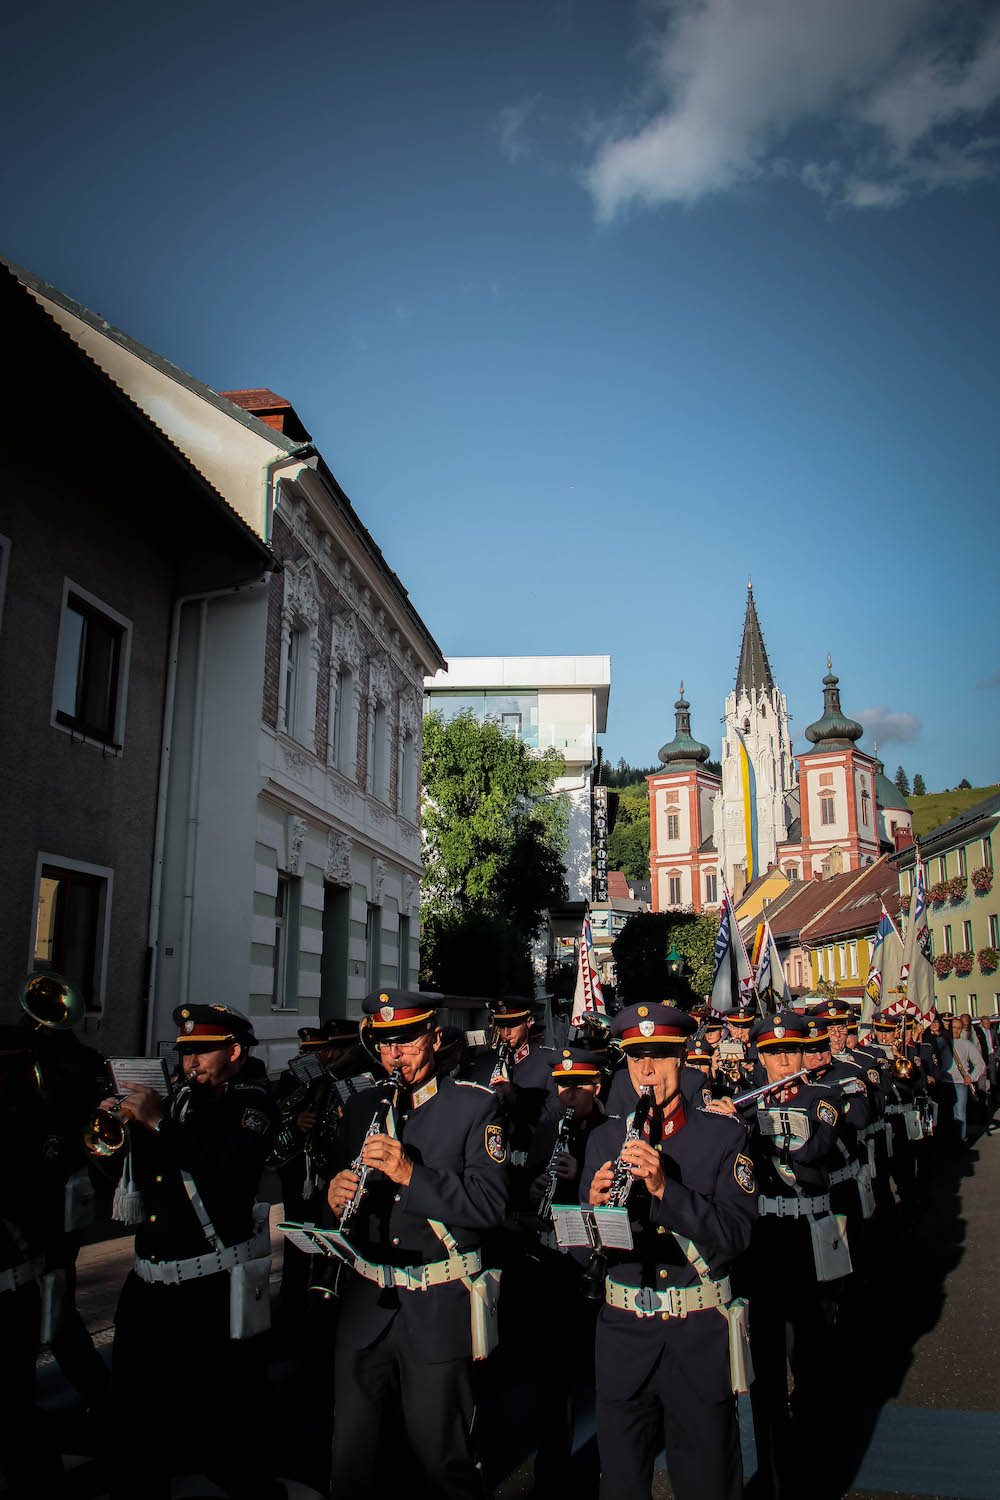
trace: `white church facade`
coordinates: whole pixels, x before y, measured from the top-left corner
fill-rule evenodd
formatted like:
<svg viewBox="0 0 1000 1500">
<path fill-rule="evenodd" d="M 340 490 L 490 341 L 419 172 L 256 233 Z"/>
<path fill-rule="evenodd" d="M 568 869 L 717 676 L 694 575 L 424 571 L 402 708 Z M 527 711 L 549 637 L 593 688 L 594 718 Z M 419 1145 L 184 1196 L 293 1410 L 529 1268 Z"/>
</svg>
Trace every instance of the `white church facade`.
<svg viewBox="0 0 1000 1500">
<path fill-rule="evenodd" d="M 663 770 L 648 777 L 651 821 L 651 868 L 653 911 L 676 909 L 711 910 L 719 905 L 723 879 L 737 898 L 752 880 L 777 867 L 791 880 L 809 880 L 865 866 L 894 845 L 896 832 L 910 829 L 911 814 L 876 758 L 856 746 L 865 730 L 841 711 L 838 680 L 828 660 L 823 715 L 804 732 L 812 747 L 798 756 L 793 755 L 785 696 L 775 683 L 756 610 L 750 585 L 735 689 L 726 697 L 720 775 L 707 768 L 711 750 L 691 735 L 690 706 L 682 688 L 675 706 L 676 736 L 658 752 Z"/>
</svg>

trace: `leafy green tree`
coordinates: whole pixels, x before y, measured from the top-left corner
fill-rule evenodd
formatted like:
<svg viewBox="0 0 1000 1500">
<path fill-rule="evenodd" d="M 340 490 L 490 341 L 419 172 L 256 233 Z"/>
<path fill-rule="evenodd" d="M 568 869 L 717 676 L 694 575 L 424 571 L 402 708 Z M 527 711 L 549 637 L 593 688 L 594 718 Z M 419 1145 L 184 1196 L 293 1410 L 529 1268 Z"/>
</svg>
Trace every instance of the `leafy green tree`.
<svg viewBox="0 0 1000 1500">
<path fill-rule="evenodd" d="M 910 786 L 908 777 L 902 765 L 899 765 L 894 779 L 896 787 L 904 798 L 910 796 Z"/>
<path fill-rule="evenodd" d="M 608 840 L 608 868 L 622 871 L 628 880 L 648 880 L 650 876 L 650 829 L 648 818 L 645 822 L 623 823 L 615 827 Z"/>
<path fill-rule="evenodd" d="M 422 979 L 450 993 L 491 994 L 531 991 L 530 943 L 543 926 L 547 907 L 566 899 L 563 858 L 566 845 L 567 810 L 565 799 L 552 795 L 554 780 L 565 772 L 565 760 L 551 747 L 538 755 L 493 719 L 481 724 L 471 711 L 445 722 L 436 712 L 424 719 L 423 786 L 424 876 L 421 907 Z"/>
<path fill-rule="evenodd" d="M 920 773 L 916 773 L 914 777 L 912 792 L 913 796 L 922 796 L 926 794 L 926 788 L 924 779 Z"/>
<path fill-rule="evenodd" d="M 618 997 L 625 1006 L 645 999 L 691 1005 L 709 993 L 712 979 L 714 948 L 719 922 L 713 915 L 679 912 L 663 913 L 636 913 L 629 918 L 613 945 Z M 684 960 L 683 974 L 677 979 L 668 972 L 667 957 L 672 945 Z"/>
<path fill-rule="evenodd" d="M 963 778 L 958 785 L 959 790 L 971 789 L 971 783 L 967 778 Z"/>
</svg>

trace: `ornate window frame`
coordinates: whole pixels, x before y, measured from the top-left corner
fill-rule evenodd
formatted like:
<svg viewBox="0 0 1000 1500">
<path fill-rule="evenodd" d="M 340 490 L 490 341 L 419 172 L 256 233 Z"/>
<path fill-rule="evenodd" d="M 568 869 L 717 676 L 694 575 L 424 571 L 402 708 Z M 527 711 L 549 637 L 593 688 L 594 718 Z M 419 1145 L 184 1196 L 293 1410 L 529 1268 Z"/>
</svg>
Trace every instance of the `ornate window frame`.
<svg viewBox="0 0 1000 1500">
<path fill-rule="evenodd" d="M 361 670 L 362 655 L 357 623 L 354 615 L 345 611 L 335 617 L 332 626 L 329 677 L 329 703 L 327 741 L 327 764 L 354 781 L 357 773 L 357 745 L 362 693 Z M 341 706 L 342 716 L 340 744 L 336 743 L 335 730 L 338 681 L 344 668 L 350 671 L 350 689 L 349 702 Z"/>
<path fill-rule="evenodd" d="M 389 773 L 391 749 L 391 718 L 390 713 L 392 689 L 388 655 L 381 653 L 369 664 L 367 743 L 366 793 L 387 804 L 389 797 Z M 384 747 L 384 761 L 378 780 L 375 775 L 376 725 L 376 715 L 379 707 L 383 708 L 386 740 Z"/>
<path fill-rule="evenodd" d="M 283 575 L 283 593 L 278 684 L 277 729 L 315 753 L 316 707 L 320 657 L 318 592 L 314 568 L 310 560 L 304 559 L 297 563 L 285 563 Z M 285 681 L 293 631 L 305 636 L 308 647 L 304 681 L 299 687 L 305 694 L 301 712 L 301 722 L 290 726 L 287 721 L 285 698 Z"/>
<path fill-rule="evenodd" d="M 419 819 L 418 795 L 419 787 L 418 761 L 421 739 L 421 709 L 415 691 L 407 689 L 400 693 L 397 720 L 397 814 L 411 823 L 417 823 Z M 412 768 L 407 764 L 406 743 L 410 744 L 413 761 Z"/>
</svg>

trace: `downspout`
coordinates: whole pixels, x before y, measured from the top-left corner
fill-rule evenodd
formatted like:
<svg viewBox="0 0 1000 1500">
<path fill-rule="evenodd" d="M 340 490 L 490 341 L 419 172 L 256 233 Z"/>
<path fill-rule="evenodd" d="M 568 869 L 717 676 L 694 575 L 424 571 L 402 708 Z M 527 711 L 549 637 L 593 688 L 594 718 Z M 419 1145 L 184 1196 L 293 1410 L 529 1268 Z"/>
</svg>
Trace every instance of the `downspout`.
<svg viewBox="0 0 1000 1500">
<path fill-rule="evenodd" d="M 297 463 L 302 465 L 310 458 L 318 462 L 318 451 L 312 443 L 300 443 L 291 450 L 267 463 L 265 467 L 265 539 L 270 546 L 272 535 L 272 519 L 274 510 L 275 476 L 280 469 Z"/>
<path fill-rule="evenodd" d="M 189 983 L 191 917 L 195 847 L 194 830 L 197 824 L 200 777 L 205 645 L 208 605 L 215 600 L 255 591 L 269 584 L 271 575 L 269 571 L 234 586 L 177 597 L 173 605 L 164 707 L 148 935 L 149 969 L 145 1051 L 147 1056 L 152 1055 L 155 1024 L 155 1005 L 159 968 L 159 935 L 161 919 L 165 836 L 180 644 L 181 615 L 185 605 L 200 603 L 198 650 L 196 671 L 191 783 L 188 800 L 188 818 L 185 835 L 184 918 L 181 979 L 183 999 L 187 998 Z"/>
</svg>

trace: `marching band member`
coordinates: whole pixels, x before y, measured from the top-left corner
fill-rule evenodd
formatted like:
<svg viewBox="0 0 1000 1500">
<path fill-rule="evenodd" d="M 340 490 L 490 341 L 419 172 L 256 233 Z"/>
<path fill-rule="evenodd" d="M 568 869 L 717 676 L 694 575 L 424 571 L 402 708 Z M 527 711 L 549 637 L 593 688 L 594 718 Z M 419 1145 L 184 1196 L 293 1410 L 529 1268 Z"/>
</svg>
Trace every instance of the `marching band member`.
<svg viewBox="0 0 1000 1500">
<path fill-rule="evenodd" d="M 503 1102 L 508 1124 L 512 1166 L 523 1166 L 531 1136 L 543 1112 L 555 1108 L 556 1096 L 551 1077 L 555 1056 L 553 1050 L 531 1039 L 530 1035 L 533 1018 L 533 1003 L 526 999 L 508 996 L 489 1001 L 491 1028 L 498 1038 L 497 1046 L 473 1061 L 468 1074 L 472 1080 L 494 1089 Z"/>
<path fill-rule="evenodd" d="M 696 1025 L 682 1010 L 653 1003 L 629 1007 L 614 1018 L 611 1029 L 624 1051 L 634 1092 L 651 1089 L 654 1106 L 645 1132 L 629 1140 L 629 1121 L 612 1116 L 589 1136 L 581 1194 L 592 1206 L 606 1205 L 615 1182 L 617 1160 L 634 1185 L 628 1205 L 634 1249 L 607 1250 L 606 1302 L 599 1315 L 596 1350 L 597 1431 L 602 1471 L 601 1500 L 649 1500 L 654 1460 L 665 1439 L 671 1481 L 678 1500 L 739 1500 L 743 1492 L 742 1464 L 730 1366 L 729 1270 L 747 1248 L 756 1214 L 756 1187 L 741 1123 L 696 1108 L 683 1098 L 679 1084 L 683 1044 Z"/>
<path fill-rule="evenodd" d="M 250 1048 L 256 1044 L 250 1021 L 225 1006 L 194 1004 L 174 1011 L 183 1084 L 169 1101 L 149 1086 L 128 1084 L 122 1109 L 129 1119 L 130 1174 L 142 1202 L 131 1204 L 136 1226 L 134 1266 L 123 1287 L 116 1314 L 112 1374 L 120 1453 L 113 1484 L 115 1494 L 152 1496 L 168 1494 L 167 1446 L 149 1440 L 149 1411 L 173 1409 L 181 1392 L 191 1414 L 212 1412 L 212 1420 L 187 1425 L 185 1447 L 203 1450 L 204 1470 L 239 1497 L 269 1497 L 281 1493 L 259 1451 L 238 1435 L 252 1431 L 256 1440 L 265 1432 L 266 1368 L 261 1337 L 269 1309 L 270 1243 L 266 1216 L 255 1203 L 256 1191 L 277 1119 L 277 1107 L 265 1079 L 243 1076 Z"/>
<path fill-rule="evenodd" d="M 475 1287 L 482 1270 L 480 1248 L 483 1234 L 501 1224 L 507 1203 L 507 1147 L 499 1100 L 490 1088 L 437 1075 L 441 1040 L 434 997 L 417 992 L 386 990 L 368 995 L 362 1007 L 385 1073 L 402 1075 L 383 1128 L 377 1129 L 385 1085 L 352 1097 L 345 1107 L 337 1168 L 328 1192 L 329 1207 L 338 1224 L 348 1215 L 350 1250 L 335 1344 L 335 1394 L 332 1475 L 336 1500 L 381 1496 L 387 1491 L 384 1457 L 386 1406 L 394 1390 L 399 1392 L 407 1438 L 427 1481 L 441 1497 L 482 1497 L 483 1483 L 472 1446 Z M 360 1167 L 367 1169 L 364 1191 L 360 1191 Z"/>
</svg>

